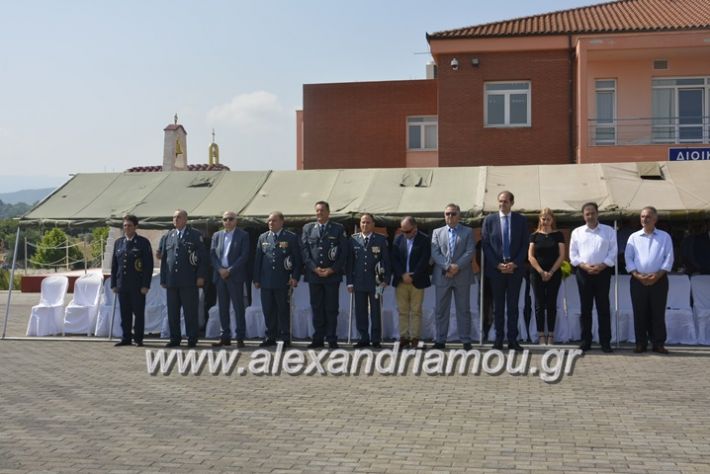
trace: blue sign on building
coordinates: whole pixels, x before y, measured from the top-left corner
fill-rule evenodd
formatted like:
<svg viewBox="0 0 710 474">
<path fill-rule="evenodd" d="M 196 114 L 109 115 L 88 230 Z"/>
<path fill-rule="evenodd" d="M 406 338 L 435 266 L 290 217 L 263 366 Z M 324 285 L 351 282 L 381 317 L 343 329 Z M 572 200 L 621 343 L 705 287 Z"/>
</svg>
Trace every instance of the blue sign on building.
<svg viewBox="0 0 710 474">
<path fill-rule="evenodd" d="M 668 157 L 669 161 L 710 161 L 710 147 L 704 147 L 702 148 L 669 148 L 668 153 Z"/>
</svg>

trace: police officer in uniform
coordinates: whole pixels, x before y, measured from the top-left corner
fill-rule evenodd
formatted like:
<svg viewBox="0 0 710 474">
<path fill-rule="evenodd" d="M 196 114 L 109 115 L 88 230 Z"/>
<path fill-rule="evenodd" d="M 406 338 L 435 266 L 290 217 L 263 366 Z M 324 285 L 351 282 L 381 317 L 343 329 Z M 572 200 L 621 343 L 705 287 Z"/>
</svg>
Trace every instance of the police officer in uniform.
<svg viewBox="0 0 710 474">
<path fill-rule="evenodd" d="M 199 297 L 198 288 L 203 286 L 207 273 L 207 261 L 208 255 L 199 231 L 187 226 L 187 211 L 178 208 L 173 215 L 173 223 L 175 228 L 164 235 L 161 241 L 160 249 L 161 255 L 161 287 L 166 288 L 168 317 L 170 333 L 170 341 L 165 347 L 179 347 L 181 339 L 180 314 L 181 307 L 184 312 L 185 326 L 188 342 L 188 347 L 195 347 L 198 339 L 198 311 Z"/>
<path fill-rule="evenodd" d="M 284 217 L 280 211 L 274 211 L 269 216 L 267 221 L 269 230 L 260 235 L 257 242 L 253 278 L 254 286 L 260 290 L 261 299 L 266 328 L 265 340 L 261 343 L 259 347 L 268 347 L 276 345 L 277 336 L 286 346 L 290 345 L 290 289 L 296 287 L 300 278 L 302 263 L 298 237 L 293 232 L 283 229 Z"/>
<path fill-rule="evenodd" d="M 361 339 L 354 345 L 358 348 L 369 346 L 371 341 L 374 348 L 381 348 L 381 305 L 382 291 L 389 283 L 391 275 L 388 243 L 385 236 L 374 233 L 374 217 L 368 213 L 363 213 L 360 219 L 360 233 L 352 235 L 350 241 L 350 257 L 348 261 L 347 283 L 349 292 L 354 294 L 354 300 L 356 319 L 356 326 Z M 370 317 L 368 319 L 368 304 Z"/>
<path fill-rule="evenodd" d="M 139 346 L 143 346 L 145 305 L 146 297 L 150 287 L 153 269 L 153 258 L 151 245 L 148 239 L 137 234 L 138 218 L 134 215 L 126 215 L 123 219 L 124 236 L 116 240 L 113 252 L 111 271 L 111 290 L 118 295 L 121 316 L 122 340 L 114 345 L 119 346 L 131 345 L 132 340 Z M 135 322 L 133 325 L 133 315 L 135 315 Z M 131 332 L 133 328 L 133 336 Z"/>
<path fill-rule="evenodd" d="M 319 348 L 324 347 L 324 340 L 328 341 L 330 348 L 338 348 L 336 331 L 339 308 L 339 288 L 345 269 L 348 250 L 348 242 L 344 227 L 340 224 L 329 221 L 330 210 L 328 202 L 320 201 L 315 204 L 316 222 L 305 224 L 301 235 L 303 258 L 306 280 L 309 284 L 309 289 L 313 318 L 314 331 L 312 343 L 307 347 L 312 348 Z"/>
</svg>

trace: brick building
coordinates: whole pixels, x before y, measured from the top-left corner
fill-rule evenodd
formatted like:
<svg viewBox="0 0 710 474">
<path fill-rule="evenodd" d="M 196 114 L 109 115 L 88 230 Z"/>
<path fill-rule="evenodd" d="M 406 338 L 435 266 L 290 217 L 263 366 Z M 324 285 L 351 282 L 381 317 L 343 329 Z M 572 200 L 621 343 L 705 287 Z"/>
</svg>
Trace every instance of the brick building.
<svg viewBox="0 0 710 474">
<path fill-rule="evenodd" d="M 710 4 L 706 0 L 621 0 L 615 2 L 427 34 L 437 73 L 432 79 L 422 80 L 304 85 L 303 110 L 297 113 L 297 165 L 298 169 L 337 168 L 464 166 L 581 163 L 631 161 L 654 161 L 683 158 L 683 149 L 700 150 L 695 156 L 710 158 Z"/>
</svg>

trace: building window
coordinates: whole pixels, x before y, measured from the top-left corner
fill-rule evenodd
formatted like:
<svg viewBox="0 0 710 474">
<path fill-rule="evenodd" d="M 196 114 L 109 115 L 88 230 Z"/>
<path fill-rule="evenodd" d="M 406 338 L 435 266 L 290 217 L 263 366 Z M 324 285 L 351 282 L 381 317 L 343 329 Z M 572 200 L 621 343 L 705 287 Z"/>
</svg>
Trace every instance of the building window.
<svg viewBox="0 0 710 474">
<path fill-rule="evenodd" d="M 596 117 L 594 131 L 594 143 L 598 145 L 609 144 L 616 144 L 616 81 L 612 79 L 606 79 L 604 80 L 595 80 Z"/>
<path fill-rule="evenodd" d="M 531 125 L 530 88 L 530 82 L 490 82 L 485 84 L 485 99 L 484 103 L 485 127 L 528 127 Z"/>
<path fill-rule="evenodd" d="M 423 116 L 419 117 L 407 117 L 407 136 L 408 150 L 436 150 L 438 147 L 438 120 L 436 116 Z"/>
<path fill-rule="evenodd" d="M 708 143 L 710 136 L 710 77 L 701 78 L 658 78 L 652 80 L 652 135 L 654 143 Z"/>
</svg>

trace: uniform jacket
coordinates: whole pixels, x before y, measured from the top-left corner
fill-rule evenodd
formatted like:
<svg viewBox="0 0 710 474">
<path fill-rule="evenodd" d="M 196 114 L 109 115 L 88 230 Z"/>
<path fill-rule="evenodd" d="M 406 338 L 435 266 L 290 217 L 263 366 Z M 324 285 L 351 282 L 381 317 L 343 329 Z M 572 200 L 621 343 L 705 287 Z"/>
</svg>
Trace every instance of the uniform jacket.
<svg viewBox="0 0 710 474">
<path fill-rule="evenodd" d="M 498 212 L 487 215 L 484 221 L 482 229 L 482 235 L 483 249 L 485 260 L 485 272 L 488 277 L 496 276 L 501 273 L 496 267 L 503 262 L 502 233 L 500 218 Z M 529 235 L 527 221 L 521 214 L 514 212 L 510 212 L 510 245 L 511 261 L 517 265 L 516 272 L 524 272 L 524 264 L 527 258 L 529 243 Z"/>
<path fill-rule="evenodd" d="M 277 239 L 270 231 L 265 232 L 259 236 L 256 247 L 253 281 L 268 289 L 284 288 L 288 286 L 290 277 L 298 281 L 300 277 L 302 268 L 302 256 L 297 235 L 282 228 Z"/>
<path fill-rule="evenodd" d="M 227 258 L 229 264 L 228 268 L 230 272 L 228 279 L 233 281 L 242 283 L 247 280 L 247 267 L 249 256 L 250 239 L 248 233 L 241 229 L 235 227 L 233 234 Z M 222 259 L 225 231 L 221 229 L 212 236 L 210 251 L 210 257 L 213 269 L 213 283 L 221 279 L 218 270 L 224 268 L 222 264 Z"/>
<path fill-rule="evenodd" d="M 148 239 L 136 234 L 130 242 L 124 236 L 117 239 L 114 246 L 111 269 L 111 288 L 117 288 L 119 292 L 134 290 L 150 287 L 154 265 L 151 245 Z"/>
<path fill-rule="evenodd" d="M 195 286 L 197 278 L 206 278 L 208 269 L 208 253 L 203 243 L 200 232 L 186 225 L 183 231 L 183 236 L 179 239 L 177 229 L 170 230 L 163 236 L 160 247 L 161 259 L 161 285 L 168 287 L 182 287 Z"/>
<path fill-rule="evenodd" d="M 370 234 L 368 243 L 366 248 L 363 233 L 358 233 L 351 236 L 349 249 L 348 268 L 346 279 L 348 285 L 352 285 L 355 291 L 361 291 L 374 292 L 379 283 L 384 282 L 389 284 L 391 277 L 390 259 L 387 240 L 385 236 L 374 233 Z"/>
<path fill-rule="evenodd" d="M 431 253 L 431 240 L 425 233 L 418 231 L 414 238 L 411 252 L 409 256 L 409 271 L 412 275 L 414 287 L 421 289 L 431 286 L 429 271 L 429 264 Z M 407 273 L 407 237 L 403 234 L 399 234 L 394 241 L 391 256 L 393 279 L 393 286 L 397 286 L 402 280 L 402 275 Z"/>
<path fill-rule="evenodd" d="M 303 262 L 306 268 L 306 281 L 314 283 L 340 282 L 346 269 L 346 262 L 348 251 L 348 242 L 344 227 L 338 223 L 330 221 L 326 225 L 324 235 L 320 237 L 319 226 L 317 222 L 311 222 L 304 226 L 301 237 Z M 334 274 L 324 278 L 317 276 L 314 272 L 316 267 L 331 268 L 336 272 Z"/>
<path fill-rule="evenodd" d="M 432 235 L 431 250 L 431 256 L 435 264 L 432 276 L 432 283 L 437 286 L 463 286 L 472 284 L 472 271 L 471 264 L 474 253 L 474 246 L 472 229 L 461 224 L 456 225 L 456 241 L 453 255 L 449 255 L 449 244 L 448 225 L 435 229 Z M 453 262 L 459 266 L 459 271 L 455 277 L 451 278 L 446 277 L 445 274 L 448 268 Z"/>
</svg>

